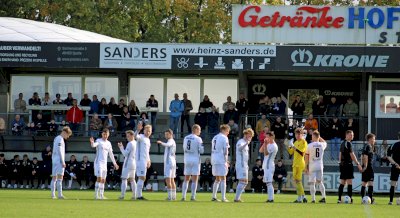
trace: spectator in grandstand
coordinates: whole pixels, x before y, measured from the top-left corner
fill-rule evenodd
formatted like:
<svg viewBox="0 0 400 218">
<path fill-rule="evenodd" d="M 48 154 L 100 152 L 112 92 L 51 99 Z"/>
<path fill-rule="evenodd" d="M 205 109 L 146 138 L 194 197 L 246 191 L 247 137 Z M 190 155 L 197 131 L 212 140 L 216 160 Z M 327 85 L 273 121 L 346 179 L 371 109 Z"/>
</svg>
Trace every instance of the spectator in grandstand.
<svg viewBox="0 0 400 218">
<path fill-rule="evenodd" d="M 116 189 L 119 185 L 121 181 L 120 178 L 122 170 L 122 167 L 118 168 L 120 169 L 115 169 L 115 165 L 112 163 L 108 163 L 107 169 L 108 169 L 106 181 L 107 183 L 107 188 L 110 189 Z M 115 159 L 118 166 L 121 166 L 121 164 L 116 156 L 114 156 L 114 160 Z"/>
<path fill-rule="evenodd" d="M 239 98 L 236 103 L 236 108 L 238 112 L 239 116 L 245 114 L 249 113 L 248 112 L 249 106 L 248 100 L 244 98 L 246 97 L 245 96 L 244 93 L 240 93 Z"/>
<path fill-rule="evenodd" d="M 207 122 L 208 116 L 205 112 L 205 110 L 204 108 L 200 108 L 199 112 L 196 114 L 194 119 L 194 123 L 199 125 L 201 128 L 201 137 L 204 138 L 205 134 L 205 129 L 207 125 Z"/>
<path fill-rule="evenodd" d="M 47 123 L 43 118 L 41 113 L 39 113 L 38 112 L 37 117 L 34 121 L 34 129 L 37 135 L 40 136 L 46 135 L 48 129 L 47 127 Z"/>
<path fill-rule="evenodd" d="M 359 109 L 358 110 L 358 105 L 355 103 L 354 102 L 352 98 L 350 96 L 347 100 L 347 101 L 343 108 L 343 116 L 354 116 L 358 115 Z"/>
<path fill-rule="evenodd" d="M 46 179 L 47 181 L 47 187 L 48 189 L 52 178 L 51 176 L 52 170 L 52 150 L 51 145 L 47 145 L 45 149 L 42 152 L 42 164 L 41 179 L 40 183 L 41 185 L 41 189 L 45 189 L 46 185 Z"/>
<path fill-rule="evenodd" d="M 23 93 L 19 93 L 18 97 L 19 98 L 14 101 L 14 112 L 17 113 L 25 113 L 26 111 L 26 106 L 27 106 L 26 102 L 23 98 Z"/>
<path fill-rule="evenodd" d="M 311 128 L 307 130 L 306 129 L 307 133 L 305 139 L 307 142 L 307 143 L 311 143 L 312 142 L 312 138 L 313 132 L 316 130 L 312 128 Z"/>
<path fill-rule="evenodd" d="M 18 184 L 22 184 L 21 178 L 22 174 L 22 165 L 20 160 L 19 159 L 19 155 L 14 155 L 14 159 L 12 161 L 9 165 L 9 176 L 8 188 L 18 188 Z M 21 188 L 23 188 L 22 186 Z"/>
<path fill-rule="evenodd" d="M 0 134 L 4 134 L 5 133 L 6 127 L 5 121 L 1 116 L 0 119 Z"/>
<path fill-rule="evenodd" d="M 275 97 L 274 96 L 271 100 L 272 103 L 271 108 L 271 114 L 278 114 L 279 110 L 278 101 L 277 103 L 277 98 Z"/>
<path fill-rule="evenodd" d="M 122 116 L 121 125 L 121 129 L 122 131 L 133 130 L 135 129 L 135 121 L 133 117 L 132 118 L 129 112 L 128 113 L 124 113 Z M 127 111 L 127 107 L 125 107 L 126 109 Z"/>
<path fill-rule="evenodd" d="M 391 97 L 388 104 L 386 104 L 386 113 L 396 113 L 397 108 L 397 104 L 395 102 L 394 104 L 394 99 L 395 98 Z"/>
<path fill-rule="evenodd" d="M 326 115 L 331 117 L 335 116 L 339 117 L 341 115 L 340 110 L 341 105 L 338 103 L 336 97 L 332 96 L 334 97 L 331 97 L 331 101 L 327 106 Z"/>
<path fill-rule="evenodd" d="M 289 126 L 287 132 L 288 130 L 288 132 L 287 136 L 288 140 L 294 139 L 295 138 L 295 134 L 294 133 L 296 128 L 298 127 L 297 122 L 293 122 L 291 126 Z"/>
<path fill-rule="evenodd" d="M 32 176 L 32 164 L 30 160 L 29 159 L 27 154 L 25 154 L 23 155 L 23 159 L 21 162 L 21 186 L 23 189 L 24 183 L 25 180 L 26 182 L 25 188 L 30 188 L 30 186 L 29 186 Z"/>
<path fill-rule="evenodd" d="M 230 193 L 233 193 L 234 191 L 234 187 L 236 183 L 237 186 L 237 181 L 238 181 L 236 177 L 236 172 L 235 161 L 232 161 L 229 166 L 228 169 L 228 174 L 226 179 L 227 183 L 227 191 L 228 189 Z"/>
<path fill-rule="evenodd" d="M 28 102 L 30 106 L 31 105 L 36 106 L 40 106 L 41 104 L 41 98 L 40 100 L 39 96 L 37 92 L 34 92 L 32 98 L 30 98 Z M 32 110 L 32 117 L 35 118 L 39 112 L 39 110 Z"/>
<path fill-rule="evenodd" d="M 60 110 L 55 110 L 54 113 L 54 118 L 57 123 L 62 122 L 60 121 L 64 120 L 64 111 Z M 56 94 L 56 98 L 53 102 L 53 105 L 64 105 L 64 101 L 60 98 L 60 94 L 58 93 Z"/>
<path fill-rule="evenodd" d="M 302 123 L 303 116 L 305 109 L 305 105 L 303 101 L 301 100 L 300 95 L 296 95 L 295 99 L 291 106 L 291 110 L 293 111 L 293 116 L 294 116 L 296 121 L 297 121 L 299 125 Z"/>
<path fill-rule="evenodd" d="M 119 113 L 119 108 L 117 103 L 116 102 L 114 97 L 111 97 L 110 100 L 109 104 L 108 102 L 108 106 L 109 112 L 107 113 L 112 113 L 114 115 L 118 115 Z"/>
<path fill-rule="evenodd" d="M 6 184 L 7 182 L 9 173 L 8 172 L 8 166 L 5 160 L 4 154 L 2 153 L 0 153 L 0 188 L 4 188 L 1 186 L 3 186 L 3 182 L 4 180 Z"/>
<path fill-rule="evenodd" d="M 85 155 L 83 158 L 82 162 L 80 163 L 78 172 L 77 181 L 81 185 L 80 190 L 85 189 L 85 190 L 90 187 L 90 178 L 92 177 L 93 171 L 93 163 L 89 161 L 87 156 Z M 83 180 L 85 181 L 85 185 L 83 186 L 81 182 Z"/>
<path fill-rule="evenodd" d="M 209 190 L 210 192 L 212 185 L 213 181 L 212 170 L 212 166 L 209 158 L 206 158 L 204 163 L 201 164 L 200 179 L 200 191 L 203 191 L 203 188 L 206 188 L 204 189 L 205 191 Z M 207 189 L 206 182 L 208 182 L 208 187 Z"/>
<path fill-rule="evenodd" d="M 139 117 L 140 113 L 140 112 L 134 100 L 131 100 L 128 106 L 128 110 L 131 116 L 136 120 L 137 118 L 138 115 Z"/>
<path fill-rule="evenodd" d="M 237 123 L 234 123 L 236 122 L 232 119 L 230 119 L 228 123 L 228 125 L 230 128 L 229 136 L 232 137 L 237 137 L 239 133 L 239 127 Z"/>
<path fill-rule="evenodd" d="M 263 171 L 261 159 L 257 159 L 256 162 L 255 166 L 253 166 L 252 170 L 252 174 L 251 187 L 253 191 L 258 193 L 263 191 L 261 190 L 265 190 L 265 184 L 263 181 L 264 171 Z"/>
<path fill-rule="evenodd" d="M 116 132 L 118 125 L 118 124 L 115 118 L 112 113 L 109 113 L 107 119 L 104 121 L 103 126 L 105 128 L 109 129 L 110 133 L 112 134 Z"/>
<path fill-rule="evenodd" d="M 282 161 L 283 160 L 278 160 L 277 165 L 276 164 L 273 178 L 276 183 L 278 183 L 278 189 L 276 193 L 278 194 L 282 192 L 282 184 L 286 183 L 287 171 Z"/>
<path fill-rule="evenodd" d="M 97 97 L 97 95 L 93 95 L 92 98 L 92 100 L 89 105 L 90 107 L 90 109 L 89 113 L 91 114 L 98 113 L 99 109 L 100 102 L 99 101 Z"/>
<path fill-rule="evenodd" d="M 343 132 L 346 132 L 348 130 L 352 130 L 354 134 L 354 137 L 357 138 L 358 138 L 358 125 L 354 120 L 352 117 L 349 117 L 346 121 L 344 126 L 343 128 Z"/>
<path fill-rule="evenodd" d="M 281 93 L 281 96 L 278 96 L 277 99 L 277 105 L 279 109 L 276 114 L 279 115 L 285 115 L 286 113 L 286 104 L 284 100 L 283 101 L 282 96 L 284 99 L 284 97 Z"/>
<path fill-rule="evenodd" d="M 18 135 L 18 136 L 22 135 L 23 131 L 25 127 L 25 124 L 23 119 L 21 119 L 20 115 L 16 114 L 14 119 L 11 124 L 12 132 L 13 135 Z"/>
<path fill-rule="evenodd" d="M 271 126 L 271 122 L 267 119 L 266 114 L 262 114 L 261 117 L 261 119 L 257 121 L 256 128 L 256 134 L 259 135 L 260 135 L 260 134 L 263 130 L 266 125 L 270 130 Z"/>
<path fill-rule="evenodd" d="M 177 164 L 176 169 L 176 176 L 174 180 L 175 184 L 176 182 L 177 191 L 181 191 L 182 181 L 181 177 L 183 177 L 184 176 L 183 167 L 179 166 L 179 164 Z"/>
<path fill-rule="evenodd" d="M 341 123 L 338 117 L 334 116 L 332 120 L 329 122 L 328 129 L 330 137 L 331 147 L 331 159 L 334 160 L 338 159 L 339 157 L 339 152 L 342 134 L 343 134 L 343 128 Z"/>
<path fill-rule="evenodd" d="M 226 112 L 229 108 L 230 105 L 233 105 L 233 107 L 236 107 L 235 103 L 232 102 L 231 96 L 228 96 L 227 98 L 227 102 L 223 103 L 223 111 Z"/>
<path fill-rule="evenodd" d="M 48 127 L 48 132 L 49 136 L 56 136 L 58 131 L 58 125 L 56 124 L 54 119 L 52 119 L 49 124 Z"/>
<path fill-rule="evenodd" d="M 36 135 L 36 132 L 35 123 L 33 122 L 29 123 L 28 123 L 25 128 L 25 129 L 27 133 L 27 135 Z"/>
<path fill-rule="evenodd" d="M 62 120 L 60 125 L 58 127 L 58 131 L 62 131 L 63 128 L 67 126 L 69 126 L 67 122 L 64 120 Z"/>
<path fill-rule="evenodd" d="M 317 119 L 314 118 L 312 113 L 311 112 L 308 116 L 308 118 L 306 119 L 304 127 L 307 131 L 311 129 L 318 130 L 318 123 Z"/>
<path fill-rule="evenodd" d="M 64 100 L 64 104 L 68 106 L 72 106 L 73 105 L 73 101 L 74 99 L 72 95 L 72 93 L 68 93 L 67 96 L 68 97 Z"/>
<path fill-rule="evenodd" d="M 149 118 L 148 120 L 148 116 L 146 112 L 142 112 L 140 115 L 140 117 L 138 121 L 138 124 L 140 121 L 143 125 L 144 126 L 149 125 L 150 123 Z"/>
<path fill-rule="evenodd" d="M 205 95 L 202 102 L 201 102 L 199 106 L 199 111 L 201 107 L 204 108 L 206 113 L 208 113 L 212 111 L 212 108 L 213 104 L 210 100 L 208 96 L 209 95 Z"/>
<path fill-rule="evenodd" d="M 79 130 L 79 126 L 83 120 L 83 113 L 81 109 L 77 106 L 77 101 L 75 98 L 72 102 L 72 106 L 67 112 L 66 116 L 66 120 L 69 124 L 69 126 L 73 132 L 75 132 Z"/>
<path fill-rule="evenodd" d="M 190 134 L 191 130 L 190 115 L 190 111 L 193 110 L 193 106 L 191 100 L 188 99 L 187 93 L 184 93 L 183 95 L 183 99 L 182 101 L 184 105 L 184 110 L 181 116 L 181 132 L 183 135 L 184 131 L 184 124 L 186 120 L 187 128 L 187 134 Z"/>
<path fill-rule="evenodd" d="M 149 108 L 157 108 L 158 110 L 158 101 L 156 100 L 154 95 L 152 94 L 146 103 L 146 107 Z M 157 112 L 153 111 L 151 113 L 150 111 L 151 119 L 152 132 L 155 132 L 156 130 Z"/>
<path fill-rule="evenodd" d="M 319 117 L 320 116 L 321 116 L 325 115 L 326 109 L 326 105 L 324 101 L 324 97 L 321 95 L 319 95 L 317 100 L 313 102 L 312 107 L 313 116 L 314 115 Z"/>
<path fill-rule="evenodd" d="M 127 107 L 126 103 L 125 105 L 125 101 L 122 97 L 119 101 L 118 106 L 118 114 L 122 114 L 125 107 Z"/>
<path fill-rule="evenodd" d="M 38 189 L 40 185 L 40 181 L 41 177 L 40 178 L 41 170 L 42 172 L 41 166 L 38 161 L 37 157 L 33 157 L 32 161 L 31 170 L 31 181 L 30 179 L 31 188 L 35 188 Z M 34 181 L 37 180 L 37 186 L 35 186 Z"/>
<path fill-rule="evenodd" d="M 387 140 L 382 140 L 382 144 L 379 149 L 378 154 L 378 159 L 380 163 L 381 168 L 384 162 L 385 164 L 386 162 L 386 166 L 389 166 L 390 161 L 389 163 L 387 152 L 388 154 L 388 148 L 390 147 L 387 142 Z"/>
<path fill-rule="evenodd" d="M 46 92 L 44 98 L 43 97 L 41 104 L 42 102 L 42 106 L 51 106 L 52 104 L 52 100 L 51 102 L 50 96 L 48 92 Z M 41 112 L 44 120 L 47 122 L 50 122 L 52 114 L 52 111 L 50 110 L 42 110 Z"/>
<path fill-rule="evenodd" d="M 231 104 L 228 108 L 228 110 L 224 113 L 223 120 L 224 124 L 227 124 L 231 119 L 234 120 L 235 123 L 238 123 L 239 121 L 239 114 L 237 110 L 236 112 L 236 110 Z"/>
<path fill-rule="evenodd" d="M 285 149 L 284 148 L 284 142 L 286 129 L 286 124 L 282 122 L 282 119 L 279 115 L 276 119 L 276 120 L 271 127 L 271 131 L 273 131 L 275 135 L 275 141 L 278 146 L 278 152 L 276 157 L 282 159 L 284 158 L 284 150 L 287 150 Z"/>
<path fill-rule="evenodd" d="M 65 175 L 66 182 L 68 181 L 67 189 L 71 189 L 72 187 L 73 180 L 77 180 L 78 182 L 78 177 L 79 167 L 80 165 L 76 159 L 75 155 L 71 155 L 70 157 L 70 161 L 66 162 Z M 79 184 L 80 186 L 82 185 L 80 184 Z M 80 183 L 80 180 L 79 181 Z"/>
<path fill-rule="evenodd" d="M 219 113 L 217 108 L 213 105 L 212 107 L 212 111 L 207 117 L 208 133 L 210 138 L 212 138 L 219 133 Z"/>
<path fill-rule="evenodd" d="M 261 131 L 260 134 L 258 136 L 259 141 L 261 145 L 264 143 L 264 140 L 266 136 L 266 132 L 267 134 L 270 130 L 270 127 L 268 126 L 264 126 L 262 133 Z"/>
<path fill-rule="evenodd" d="M 107 116 L 106 116 L 109 112 L 110 114 L 109 105 L 107 103 L 105 98 L 102 98 L 98 108 L 98 113 L 101 120 L 103 121 L 105 120 Z"/>
<path fill-rule="evenodd" d="M 265 95 L 267 96 L 265 96 L 259 100 L 258 113 L 261 114 L 269 114 L 273 111 L 272 110 L 270 102 L 269 96 Z"/>
<path fill-rule="evenodd" d="M 90 106 L 91 102 L 91 99 L 89 99 L 88 94 L 84 94 L 82 99 L 81 100 L 79 105 L 82 106 Z"/>
<path fill-rule="evenodd" d="M 177 135 L 178 131 L 178 123 L 183 111 L 184 111 L 184 104 L 180 99 L 179 101 L 179 96 L 176 92 L 174 95 L 174 100 L 171 101 L 169 106 L 170 114 L 170 126 L 169 124 L 170 129 L 172 129 L 174 134 Z"/>
</svg>

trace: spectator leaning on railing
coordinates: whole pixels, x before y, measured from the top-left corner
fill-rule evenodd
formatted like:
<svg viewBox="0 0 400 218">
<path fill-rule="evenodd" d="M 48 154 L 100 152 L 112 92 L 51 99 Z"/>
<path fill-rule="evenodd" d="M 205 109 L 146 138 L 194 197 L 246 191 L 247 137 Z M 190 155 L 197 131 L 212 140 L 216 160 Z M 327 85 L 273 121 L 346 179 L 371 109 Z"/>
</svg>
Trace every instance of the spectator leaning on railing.
<svg viewBox="0 0 400 218">
<path fill-rule="evenodd" d="M 356 103 L 355 104 L 353 100 L 350 96 L 347 100 L 347 103 L 344 105 L 343 110 L 343 116 L 355 116 L 357 115 L 359 111 L 358 106 Z"/>
<path fill-rule="evenodd" d="M 66 119 L 72 131 L 77 131 L 81 122 L 83 121 L 83 113 L 81 109 L 77 106 L 77 101 L 75 98 L 72 102 L 72 106 L 67 112 Z"/>
<path fill-rule="evenodd" d="M 13 135 L 22 135 L 23 131 L 24 127 L 25 129 L 25 124 L 23 119 L 21 119 L 20 115 L 16 114 L 18 115 L 15 115 L 15 119 L 12 122 L 11 126 L 12 126 L 11 128 Z"/>
<path fill-rule="evenodd" d="M 100 102 L 98 100 L 97 95 L 93 95 L 92 100 L 89 105 L 90 107 L 90 111 L 89 113 L 91 114 L 98 113 L 99 109 L 99 106 Z"/>
<path fill-rule="evenodd" d="M 261 119 L 257 121 L 256 128 L 256 134 L 259 135 L 260 135 L 260 134 L 263 130 L 266 125 L 269 129 L 271 128 L 271 124 L 269 120 L 267 118 L 266 120 L 266 115 L 264 114 L 262 114 Z"/>
<path fill-rule="evenodd" d="M 60 122 L 64 120 L 64 111 L 60 110 L 55 110 L 54 113 L 54 117 L 55 121 L 59 123 Z M 53 102 L 53 105 L 64 105 L 64 101 L 60 98 L 60 94 L 58 93 L 56 94 L 56 98 Z"/>
<path fill-rule="evenodd" d="M 232 106 L 235 107 L 235 103 L 232 102 L 231 97 L 232 96 L 228 96 L 227 98 L 227 102 L 223 103 L 223 110 L 225 113 L 228 109 L 230 105 L 234 105 Z"/>
<path fill-rule="evenodd" d="M 90 121 L 89 128 L 90 132 L 89 133 L 91 137 L 98 137 L 99 133 L 103 126 L 101 119 L 99 118 L 97 113 L 94 113 L 92 119 Z"/>
</svg>

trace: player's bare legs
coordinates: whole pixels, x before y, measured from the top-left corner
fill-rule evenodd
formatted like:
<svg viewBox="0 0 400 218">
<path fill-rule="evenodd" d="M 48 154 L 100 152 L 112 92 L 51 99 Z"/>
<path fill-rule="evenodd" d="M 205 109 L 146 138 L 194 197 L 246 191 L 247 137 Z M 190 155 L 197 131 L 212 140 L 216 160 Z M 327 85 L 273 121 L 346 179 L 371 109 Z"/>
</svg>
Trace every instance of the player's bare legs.
<svg viewBox="0 0 400 218">
<path fill-rule="evenodd" d="M 246 179 L 242 179 L 238 181 L 240 182 L 239 183 L 236 189 L 236 193 L 235 197 L 234 202 L 242 202 L 241 198 L 241 194 L 243 193 L 248 183 L 248 180 Z"/>
</svg>

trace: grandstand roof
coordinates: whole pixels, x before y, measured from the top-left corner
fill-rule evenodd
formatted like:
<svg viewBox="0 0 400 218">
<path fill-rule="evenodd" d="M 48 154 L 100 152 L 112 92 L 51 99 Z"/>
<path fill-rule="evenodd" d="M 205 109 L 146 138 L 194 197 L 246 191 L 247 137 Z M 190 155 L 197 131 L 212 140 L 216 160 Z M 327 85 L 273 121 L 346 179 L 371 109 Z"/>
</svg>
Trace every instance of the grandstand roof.
<svg viewBox="0 0 400 218">
<path fill-rule="evenodd" d="M 36 21 L 26 19 L 7 17 L 0 17 L 0 41 L 13 41 L 36 42 L 75 42 L 98 43 L 106 42 L 121 43 L 128 43 L 127 41 L 91 32 L 69 27 L 56 24 Z"/>
</svg>

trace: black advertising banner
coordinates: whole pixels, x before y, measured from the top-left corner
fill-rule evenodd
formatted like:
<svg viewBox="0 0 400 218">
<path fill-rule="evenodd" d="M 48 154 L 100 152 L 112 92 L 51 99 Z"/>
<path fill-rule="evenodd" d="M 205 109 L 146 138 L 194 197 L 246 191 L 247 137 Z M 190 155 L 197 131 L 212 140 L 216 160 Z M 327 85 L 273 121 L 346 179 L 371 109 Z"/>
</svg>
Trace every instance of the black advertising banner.
<svg viewBox="0 0 400 218">
<path fill-rule="evenodd" d="M 62 43 L 40 42 L 0 42 L 0 67 L 36 67 L 59 68 L 99 68 L 99 44 L 93 43 Z"/>
<path fill-rule="evenodd" d="M 377 72 L 396 73 L 400 71 L 400 47 L 362 47 L 340 46 L 277 46 L 277 55 L 275 67 L 275 71 L 289 71 L 312 72 Z"/>
</svg>

